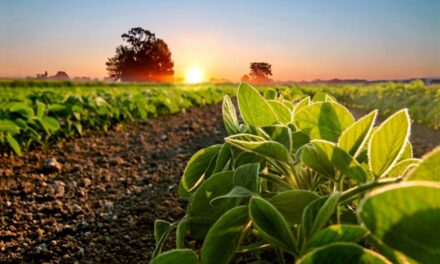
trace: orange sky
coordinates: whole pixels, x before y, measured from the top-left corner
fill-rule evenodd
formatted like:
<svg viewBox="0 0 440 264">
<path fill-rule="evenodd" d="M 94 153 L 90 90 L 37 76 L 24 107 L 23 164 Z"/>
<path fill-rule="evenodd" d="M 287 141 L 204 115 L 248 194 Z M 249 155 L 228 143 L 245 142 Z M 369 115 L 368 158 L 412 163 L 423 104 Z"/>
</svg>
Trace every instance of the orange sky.
<svg viewBox="0 0 440 264">
<path fill-rule="evenodd" d="M 0 38 L 0 77 L 23 77 L 47 71 L 51 74 L 63 69 L 71 76 L 86 76 L 102 78 L 106 76 L 105 61 L 114 54 L 115 47 L 123 42 L 119 36 L 132 27 L 141 26 L 152 31 L 167 42 L 173 55 L 176 77 L 183 77 L 188 68 L 197 67 L 204 71 L 206 81 L 211 77 L 224 78 L 235 81 L 248 72 L 249 62 L 264 61 L 271 63 L 275 80 L 306 80 L 339 78 L 394 79 L 440 76 L 440 18 L 440 1 L 409 1 L 375 0 L 365 3 L 337 0 L 330 2 L 321 0 L 311 1 L 227 1 L 220 3 L 196 0 L 191 2 L 166 0 L 153 3 L 133 1 L 108 1 L 98 0 L 92 2 L 81 0 L 71 2 L 39 1 L 0 1 L 0 35 L 5 37 Z"/>
</svg>

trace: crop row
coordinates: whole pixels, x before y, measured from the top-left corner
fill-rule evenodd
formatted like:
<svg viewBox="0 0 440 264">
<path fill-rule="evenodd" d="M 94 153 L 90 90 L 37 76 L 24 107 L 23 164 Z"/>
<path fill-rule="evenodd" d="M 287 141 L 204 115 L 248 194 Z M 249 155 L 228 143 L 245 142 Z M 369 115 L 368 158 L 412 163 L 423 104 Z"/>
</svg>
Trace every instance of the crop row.
<svg viewBox="0 0 440 264">
<path fill-rule="evenodd" d="M 105 86 L 89 86 L 83 87 L 67 86 L 55 87 L 59 83 L 53 82 L 54 87 L 45 85 L 23 86 L 14 86 L 10 84 L 6 87 L 0 88 L 0 154 L 14 152 L 18 155 L 37 144 L 43 145 L 48 142 L 76 135 L 81 135 L 88 130 L 106 130 L 117 123 L 148 119 L 157 116 L 177 112 L 184 108 L 189 108 L 195 106 L 202 106 L 219 102 L 225 94 L 230 94 L 236 89 L 231 87 L 200 87 L 196 86 L 184 87 L 161 85 L 157 87 L 151 86 L 144 87 L 137 85 L 119 87 Z"/>
<path fill-rule="evenodd" d="M 349 107 L 353 108 L 366 110 L 379 109 L 381 115 L 387 116 L 402 108 L 408 108 L 413 121 L 436 129 L 440 129 L 440 86 L 436 85 L 431 85 L 427 86 L 421 81 L 417 80 L 408 84 L 392 83 L 382 83 L 374 85 L 357 85 L 335 86 L 321 85 L 323 86 L 299 86 L 301 90 L 310 95 L 318 93 L 327 93 L 332 95 Z"/>
</svg>

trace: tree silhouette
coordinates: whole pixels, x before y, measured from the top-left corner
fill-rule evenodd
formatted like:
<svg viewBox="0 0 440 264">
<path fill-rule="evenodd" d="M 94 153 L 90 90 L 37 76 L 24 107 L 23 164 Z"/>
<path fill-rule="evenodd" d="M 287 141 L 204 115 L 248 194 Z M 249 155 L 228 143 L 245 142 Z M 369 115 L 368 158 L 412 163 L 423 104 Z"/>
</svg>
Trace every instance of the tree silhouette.
<svg viewBox="0 0 440 264">
<path fill-rule="evenodd" d="M 249 76 L 246 74 L 242 76 L 240 80 L 244 82 L 249 82 L 250 80 Z"/>
<path fill-rule="evenodd" d="M 70 78 L 68 74 L 66 72 L 62 71 L 58 71 L 54 76 L 49 77 L 50 79 L 57 80 L 69 80 Z"/>
<path fill-rule="evenodd" d="M 250 72 L 249 77 L 250 75 L 250 81 L 254 83 L 268 83 L 272 81 L 272 80 L 268 77 L 273 75 L 272 74 L 271 64 L 264 62 L 254 62 L 250 64 Z"/>
<path fill-rule="evenodd" d="M 171 57 L 171 53 L 167 45 L 162 39 L 156 38 L 155 34 L 140 27 L 136 27 L 121 35 L 122 39 L 129 45 L 121 45 L 116 48 L 116 53 L 113 57 L 109 58 L 106 64 L 109 77 L 114 80 L 129 81 L 139 81 L 146 82 L 150 81 L 161 82 L 169 82 L 173 80 L 174 70 L 173 71 L 174 63 Z"/>
</svg>

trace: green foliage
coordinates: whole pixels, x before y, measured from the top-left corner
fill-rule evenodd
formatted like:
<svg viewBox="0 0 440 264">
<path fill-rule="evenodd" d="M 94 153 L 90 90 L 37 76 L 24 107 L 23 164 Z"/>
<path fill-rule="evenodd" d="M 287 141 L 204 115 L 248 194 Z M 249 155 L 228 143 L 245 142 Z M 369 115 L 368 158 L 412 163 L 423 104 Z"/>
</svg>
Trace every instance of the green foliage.
<svg viewBox="0 0 440 264">
<path fill-rule="evenodd" d="M 440 257 L 440 231 L 436 227 L 440 221 L 440 184 L 433 182 L 424 182 L 413 181 L 387 187 L 372 192 L 364 199 L 359 208 L 359 216 L 361 220 L 371 232 L 389 246 L 402 252 L 417 261 L 424 263 L 436 263 Z"/>
<path fill-rule="evenodd" d="M 440 128 L 440 85 L 425 85 L 420 81 L 416 81 L 408 84 L 390 82 L 374 84 L 370 85 L 354 84 L 339 86 L 341 85 L 304 85 L 297 87 L 306 94 L 311 95 L 319 93 L 325 93 L 330 94 L 338 100 L 351 108 L 360 109 L 370 111 L 375 109 L 379 109 L 381 115 L 388 116 L 403 108 L 407 108 L 412 118 L 413 122 L 425 125 L 436 129 Z"/>
<path fill-rule="evenodd" d="M 194 251 L 187 249 L 177 249 L 175 250 L 169 251 L 153 259 L 150 263 L 151 264 L 171 264 L 178 263 L 193 264 L 197 264 L 199 263 L 198 258 Z"/>
<path fill-rule="evenodd" d="M 351 113 L 346 108 L 335 102 L 321 102 L 321 101 L 309 105 L 296 112 L 294 117 L 295 123 L 300 130 L 311 138 L 316 139 L 324 139 L 329 141 L 336 142 L 343 131 L 354 123 L 354 119 Z"/>
<path fill-rule="evenodd" d="M 437 182 L 440 151 L 436 151 L 421 160 L 413 158 L 411 145 L 408 141 L 410 126 L 407 110 L 398 111 L 381 124 L 375 125 L 377 110 L 356 121 L 350 112 L 332 97 L 324 94 L 319 94 L 312 99 L 296 93 L 289 102 L 285 92 L 267 92 L 263 98 L 255 88 L 242 83 L 238 90 L 239 113 L 245 123 L 241 123 L 228 96 L 224 98 L 223 109 L 224 123 L 229 135 L 222 146 L 214 146 L 193 155 L 185 170 L 181 185 L 189 202 L 186 217 L 170 225 L 177 226 L 177 244 L 179 248 L 187 247 L 184 239 L 185 233 L 191 239 L 202 240 L 200 254 L 202 263 L 232 263 L 239 256 L 249 261 L 266 260 L 282 263 L 295 261 L 299 263 L 381 263 L 398 262 L 405 258 L 426 263 L 434 263 L 438 258 L 440 235 L 435 228 L 439 221 L 440 188 Z M 207 151 L 211 154 L 201 158 Z"/>
<path fill-rule="evenodd" d="M 379 177 L 386 173 L 397 162 L 405 147 L 405 141 L 409 138 L 410 126 L 410 121 L 408 113 L 406 110 L 401 110 L 393 115 L 383 122 L 381 126 L 372 134 L 369 146 L 368 147 L 369 165 L 372 172 L 375 177 Z"/>
<path fill-rule="evenodd" d="M 247 206 L 239 206 L 226 212 L 213 226 L 209 231 L 207 235 L 201 250 L 201 263 L 224 263 L 226 264 L 230 262 L 239 246 L 242 236 L 246 229 L 246 225 L 249 221 L 248 210 Z"/>
<path fill-rule="evenodd" d="M 347 264 L 357 263 L 362 264 L 384 264 L 391 263 L 386 259 L 382 256 L 370 250 L 361 247 L 353 243 L 331 243 L 327 245 L 319 248 L 318 248 L 301 258 L 296 264 L 313 264 L 324 263 Z"/>
<path fill-rule="evenodd" d="M 220 102 L 225 95 L 232 94 L 236 89 L 232 87 L 213 87 L 183 86 L 112 83 L 108 84 L 100 83 L 44 82 L 12 81 L 14 82 L 0 81 L 0 144 L 1 154 L 13 152 L 18 155 L 36 145 L 42 145 L 65 138 L 82 135 L 86 132 L 92 130 L 106 130 L 119 123 L 150 119 L 157 116 L 176 112 L 194 106 L 202 106 Z M 232 102 L 225 99 L 225 106 L 229 111 L 231 122 L 231 134 L 238 132 L 238 122 Z"/>
<path fill-rule="evenodd" d="M 259 93 L 256 89 L 249 85 L 245 83 L 241 83 L 238 89 L 238 104 L 240 111 L 245 123 L 249 126 L 259 127 L 264 126 L 268 126 L 277 123 L 277 119 L 276 115 L 267 101 Z"/>
</svg>

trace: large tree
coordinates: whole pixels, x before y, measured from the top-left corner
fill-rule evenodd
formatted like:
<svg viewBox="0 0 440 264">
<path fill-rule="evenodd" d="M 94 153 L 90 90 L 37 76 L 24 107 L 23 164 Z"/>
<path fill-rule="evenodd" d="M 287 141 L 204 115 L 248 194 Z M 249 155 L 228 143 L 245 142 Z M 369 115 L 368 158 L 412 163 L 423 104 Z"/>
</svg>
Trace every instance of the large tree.
<svg viewBox="0 0 440 264">
<path fill-rule="evenodd" d="M 173 71 L 174 63 L 171 57 L 171 53 L 167 45 L 162 39 L 156 38 L 155 34 L 140 27 L 130 29 L 127 33 L 122 34 L 122 38 L 128 45 L 121 45 L 116 48 L 116 53 L 113 57 L 109 58 L 106 64 L 109 77 L 114 80 L 129 81 L 152 82 L 169 82 L 173 80 L 174 70 Z"/>
<path fill-rule="evenodd" d="M 249 77 L 250 75 L 250 81 L 254 83 L 268 83 L 272 81 L 269 76 L 272 76 L 272 73 L 271 64 L 264 62 L 254 62 L 250 64 L 250 72 Z"/>
</svg>

